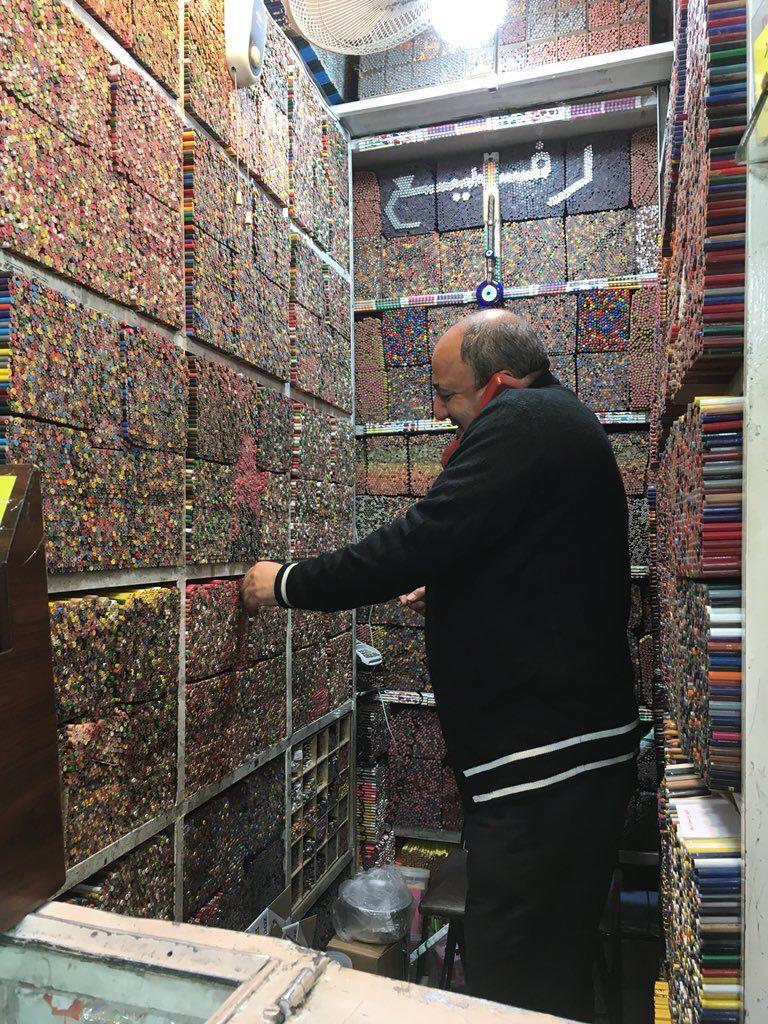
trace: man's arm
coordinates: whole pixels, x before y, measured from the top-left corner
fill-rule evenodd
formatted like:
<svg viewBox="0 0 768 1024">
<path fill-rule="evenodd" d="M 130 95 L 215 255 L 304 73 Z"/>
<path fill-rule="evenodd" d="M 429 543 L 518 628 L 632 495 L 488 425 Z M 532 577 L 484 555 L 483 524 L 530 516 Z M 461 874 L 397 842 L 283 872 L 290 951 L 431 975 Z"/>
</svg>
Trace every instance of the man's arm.
<svg viewBox="0 0 768 1024">
<path fill-rule="evenodd" d="M 434 578 L 450 572 L 451 567 L 483 557 L 513 525 L 534 484 L 535 443 L 528 402 L 517 400 L 513 403 L 494 402 L 473 421 L 455 455 L 427 495 L 402 516 L 361 540 L 332 553 L 281 566 L 274 581 L 274 596 L 280 604 L 304 609 L 334 611 L 382 602 L 427 584 Z"/>
</svg>

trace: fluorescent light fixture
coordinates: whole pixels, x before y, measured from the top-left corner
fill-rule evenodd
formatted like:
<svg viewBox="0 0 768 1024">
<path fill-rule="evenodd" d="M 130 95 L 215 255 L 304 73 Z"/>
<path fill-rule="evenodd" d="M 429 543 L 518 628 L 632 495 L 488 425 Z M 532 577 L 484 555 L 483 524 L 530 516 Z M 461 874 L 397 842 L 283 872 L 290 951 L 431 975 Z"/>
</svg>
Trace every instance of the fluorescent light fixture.
<svg viewBox="0 0 768 1024">
<path fill-rule="evenodd" d="M 451 46 L 471 49 L 488 41 L 494 33 L 503 20 L 506 7 L 505 0 L 432 0 L 431 9 L 432 24 L 443 40 Z"/>
</svg>

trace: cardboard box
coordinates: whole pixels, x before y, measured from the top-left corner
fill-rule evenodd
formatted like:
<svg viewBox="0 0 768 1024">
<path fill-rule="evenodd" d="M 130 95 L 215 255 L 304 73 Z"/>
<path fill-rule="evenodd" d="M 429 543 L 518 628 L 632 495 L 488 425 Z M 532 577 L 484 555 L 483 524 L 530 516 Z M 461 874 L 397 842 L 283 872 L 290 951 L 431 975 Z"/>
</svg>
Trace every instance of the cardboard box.
<svg viewBox="0 0 768 1024">
<path fill-rule="evenodd" d="M 405 955 L 402 942 L 385 945 L 372 944 L 355 941 L 344 941 L 335 934 L 328 945 L 328 949 L 346 954 L 350 958 L 354 969 L 371 974 L 398 980 L 405 980 L 406 976 Z"/>
</svg>

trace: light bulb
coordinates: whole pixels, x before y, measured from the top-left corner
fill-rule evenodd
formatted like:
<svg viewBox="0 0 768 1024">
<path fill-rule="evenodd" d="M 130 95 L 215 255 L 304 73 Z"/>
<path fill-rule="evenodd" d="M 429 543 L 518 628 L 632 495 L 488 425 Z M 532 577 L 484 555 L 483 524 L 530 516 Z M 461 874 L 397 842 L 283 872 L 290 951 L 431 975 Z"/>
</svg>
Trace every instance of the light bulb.
<svg viewBox="0 0 768 1024">
<path fill-rule="evenodd" d="M 432 0 L 431 9 L 431 18 L 433 26 L 446 43 L 453 47 L 474 48 L 489 40 L 503 20 L 506 7 L 505 0 L 474 0 L 470 3 L 465 0 Z"/>
</svg>

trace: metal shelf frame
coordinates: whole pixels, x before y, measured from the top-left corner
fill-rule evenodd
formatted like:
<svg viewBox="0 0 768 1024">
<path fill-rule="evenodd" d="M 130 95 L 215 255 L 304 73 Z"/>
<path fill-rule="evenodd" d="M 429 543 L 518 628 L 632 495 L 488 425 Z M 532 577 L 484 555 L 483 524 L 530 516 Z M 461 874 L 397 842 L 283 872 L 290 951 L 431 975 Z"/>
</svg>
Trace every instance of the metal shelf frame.
<svg viewBox="0 0 768 1024">
<path fill-rule="evenodd" d="M 744 870 L 742 962 L 745 1024 L 759 1024 L 764 1021 L 768 1002 L 768 939 L 765 893 L 768 882 L 768 742 L 768 631 L 765 626 L 768 609 L 768 593 L 764 570 L 768 554 L 768 533 L 765 526 L 765 503 L 768 498 L 768 295 L 768 219 L 765 214 L 768 197 L 768 165 L 751 160 L 747 167 L 746 288 L 744 371 L 744 530 L 742 580 L 744 636 L 744 663 L 742 725 L 742 796 L 737 802 L 741 815 Z M 754 110 L 757 101 L 754 59 L 765 50 L 763 25 L 766 9 L 764 0 L 747 0 L 749 111 Z"/>
<path fill-rule="evenodd" d="M 631 130 L 657 124 L 657 99 L 654 91 L 649 89 L 638 94 L 584 103 L 560 103 L 542 108 L 498 114 L 445 124 L 394 132 L 386 132 L 353 140 L 352 147 L 355 170 L 370 169 L 385 165 L 395 160 L 431 160 L 497 148 L 544 138 L 552 139 L 570 136 L 576 131 Z"/>
<path fill-rule="evenodd" d="M 558 281 L 510 287 L 504 289 L 504 299 L 509 300 L 543 295 L 576 293 L 586 291 L 601 290 L 634 289 L 657 286 L 658 278 L 657 273 L 641 273 L 612 278 L 604 278 Z M 354 308 L 357 314 L 384 312 L 407 308 L 475 304 L 476 296 L 474 291 L 459 292 L 363 299 L 356 300 Z"/>
<path fill-rule="evenodd" d="M 178 683 L 178 728 L 176 797 L 173 805 L 68 869 L 59 896 L 162 832 L 172 832 L 174 845 L 174 896 L 175 920 L 183 920 L 184 817 L 224 791 L 280 757 L 287 763 L 292 744 L 346 715 L 351 715 L 350 732 L 351 737 L 350 780 L 354 778 L 355 762 L 356 700 L 352 697 L 320 719 L 292 734 L 291 631 L 290 617 L 286 636 L 287 674 L 286 678 L 287 734 L 281 741 L 249 760 L 230 773 L 190 795 L 185 794 L 185 586 L 188 581 L 242 576 L 250 566 L 242 563 L 181 565 L 73 573 L 51 573 L 48 577 L 48 592 L 54 598 L 109 589 L 173 584 L 180 589 L 180 667 Z M 15 271 L 32 278 L 80 304 L 134 327 L 145 327 L 173 341 L 183 351 L 206 357 L 268 387 L 340 419 L 351 420 L 351 413 L 291 385 L 290 380 L 271 376 L 237 357 L 187 335 L 184 329 L 174 329 L 0 246 L 0 270 Z M 141 76 L 179 117 L 179 132 L 190 127 L 220 145 L 214 134 L 183 108 L 183 32 L 180 36 L 178 96 L 165 89 L 118 41 L 75 0 L 61 0 L 118 62 Z M 350 782 L 349 850 L 309 894 L 314 902 L 354 858 L 355 786 Z M 288 210 L 278 201 L 291 230 L 354 289 L 351 274 L 321 248 L 290 216 Z M 270 192 L 258 178 L 247 175 L 233 155 L 226 153 L 237 173 Z M 350 304 L 350 365 L 354 371 L 354 313 Z M 336 115 L 313 81 L 313 87 L 330 117 Z M 283 841 L 290 855 L 290 817 L 286 819 Z M 348 161 L 348 181 L 351 201 L 352 168 L 351 155 Z M 179 0 L 179 19 L 183 21 L 185 0 Z M 352 657 L 353 693 L 356 668 Z M 353 235 L 350 216 L 350 254 Z"/>
<path fill-rule="evenodd" d="M 443 85 L 338 105 L 333 110 L 353 139 L 477 117 L 488 117 L 511 110 L 529 109 L 541 105 L 558 104 L 589 97 L 602 97 L 628 90 L 636 90 L 670 81 L 673 53 L 673 42 L 664 42 L 634 49 L 610 53 L 513 72 L 504 72 Z"/>
</svg>

